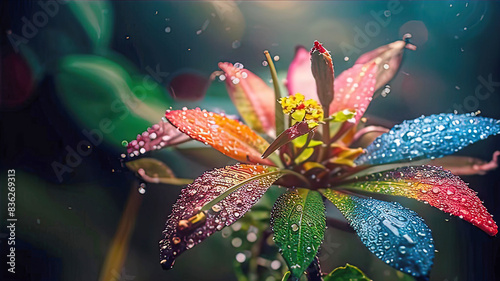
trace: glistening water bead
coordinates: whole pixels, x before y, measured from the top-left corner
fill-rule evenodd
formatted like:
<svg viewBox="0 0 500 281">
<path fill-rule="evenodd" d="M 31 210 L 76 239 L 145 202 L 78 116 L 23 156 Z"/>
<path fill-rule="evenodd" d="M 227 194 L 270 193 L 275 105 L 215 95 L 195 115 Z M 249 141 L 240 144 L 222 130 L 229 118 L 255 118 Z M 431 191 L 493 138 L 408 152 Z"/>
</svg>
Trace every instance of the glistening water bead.
<svg viewBox="0 0 500 281">
<path fill-rule="evenodd" d="M 366 148 L 366 152 L 358 157 L 355 161 L 356 165 L 369 164 L 382 164 L 401 161 L 408 161 L 426 158 L 434 159 L 454 153 L 466 146 L 480 140 L 486 139 L 488 136 L 500 133 L 500 121 L 490 118 L 480 117 L 470 114 L 455 115 L 456 114 L 444 114 L 425 116 L 412 120 L 407 121 L 395 126 L 387 133 L 380 136 L 371 144 Z"/>
</svg>

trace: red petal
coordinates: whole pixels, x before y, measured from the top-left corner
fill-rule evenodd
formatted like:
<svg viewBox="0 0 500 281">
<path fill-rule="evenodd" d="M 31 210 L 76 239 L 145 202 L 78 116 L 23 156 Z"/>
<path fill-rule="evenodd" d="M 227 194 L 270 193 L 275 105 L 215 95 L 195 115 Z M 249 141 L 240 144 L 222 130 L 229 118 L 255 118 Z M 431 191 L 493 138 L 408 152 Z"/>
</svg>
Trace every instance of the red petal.
<svg viewBox="0 0 500 281">
<path fill-rule="evenodd" d="M 257 165 L 243 165 L 239 164 L 206 172 L 182 190 L 165 225 L 160 243 L 161 263 L 164 269 L 170 269 L 173 265 L 175 258 L 185 251 L 193 247 L 217 231 L 232 224 L 246 213 L 262 196 L 276 179 L 282 175 L 277 168 Z"/>
<path fill-rule="evenodd" d="M 236 120 L 230 119 L 225 116 L 203 110 L 203 111 L 198 108 L 193 110 L 186 110 L 188 109 L 169 111 L 166 112 L 166 118 L 177 128 L 192 138 L 211 146 L 226 155 L 242 162 L 259 163 L 269 165 L 274 165 L 271 161 L 260 157 L 265 150 L 269 145 L 266 140 L 258 135 L 247 126 Z"/>
</svg>

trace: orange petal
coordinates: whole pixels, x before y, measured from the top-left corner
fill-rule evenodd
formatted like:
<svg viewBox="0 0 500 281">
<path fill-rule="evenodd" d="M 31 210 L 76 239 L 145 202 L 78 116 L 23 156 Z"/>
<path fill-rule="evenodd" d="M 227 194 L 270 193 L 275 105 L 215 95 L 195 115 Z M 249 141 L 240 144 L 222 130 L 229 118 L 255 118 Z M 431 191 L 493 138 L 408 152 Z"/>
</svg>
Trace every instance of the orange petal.
<svg viewBox="0 0 500 281">
<path fill-rule="evenodd" d="M 253 163 L 257 163 L 269 165 L 273 165 L 272 161 L 260 157 L 269 145 L 269 143 L 253 131 L 247 126 L 236 120 L 230 119 L 223 115 L 221 115 L 197 108 L 193 110 L 175 110 L 166 112 L 166 118 L 178 129 L 192 138 L 211 146 L 226 155 L 240 162 Z"/>
</svg>

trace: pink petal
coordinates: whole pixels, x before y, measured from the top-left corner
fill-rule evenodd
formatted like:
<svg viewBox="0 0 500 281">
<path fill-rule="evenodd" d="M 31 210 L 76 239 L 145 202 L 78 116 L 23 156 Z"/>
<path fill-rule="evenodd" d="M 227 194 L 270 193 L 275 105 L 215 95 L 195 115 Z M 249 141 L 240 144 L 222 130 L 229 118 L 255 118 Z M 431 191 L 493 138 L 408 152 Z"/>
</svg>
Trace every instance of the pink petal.
<svg viewBox="0 0 500 281">
<path fill-rule="evenodd" d="M 316 83 L 311 70 L 311 57 L 310 53 L 307 49 L 302 46 L 298 46 L 296 49 L 295 56 L 289 67 L 287 77 L 287 81 L 286 85 L 291 96 L 297 93 L 300 93 L 304 95 L 306 99 L 313 99 L 319 102 L 316 89 Z"/>
<path fill-rule="evenodd" d="M 225 72 L 226 78 L 226 86 L 230 97 L 245 122 L 249 127 L 258 132 L 262 132 L 271 135 L 275 134 L 275 100 L 274 90 L 270 87 L 260 78 L 248 70 L 235 67 L 231 63 L 221 62 L 218 67 Z"/>
<path fill-rule="evenodd" d="M 368 64 L 356 64 L 349 69 L 343 72 L 335 79 L 334 86 L 334 99 L 330 106 L 330 112 L 332 113 L 347 109 L 352 109 L 356 110 L 356 116 L 354 117 L 357 123 L 364 114 L 368 106 L 372 99 L 373 94 L 375 90 L 375 86 L 376 82 L 375 75 L 377 68 L 375 63 Z"/>
</svg>

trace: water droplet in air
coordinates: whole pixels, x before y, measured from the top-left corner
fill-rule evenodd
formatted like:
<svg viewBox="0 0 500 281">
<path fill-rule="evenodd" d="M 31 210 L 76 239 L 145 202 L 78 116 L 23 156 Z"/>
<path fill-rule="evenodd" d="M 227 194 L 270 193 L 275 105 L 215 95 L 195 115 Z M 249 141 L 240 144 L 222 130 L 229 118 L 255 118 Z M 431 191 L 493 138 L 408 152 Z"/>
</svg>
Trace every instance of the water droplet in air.
<svg viewBox="0 0 500 281">
<path fill-rule="evenodd" d="M 241 45 L 240 41 L 238 40 L 236 40 L 232 42 L 232 48 L 235 49 L 239 48 Z"/>
<path fill-rule="evenodd" d="M 170 33 L 171 31 L 171 27 L 168 27 L 168 25 L 165 29 L 165 33 Z"/>
<path fill-rule="evenodd" d="M 292 231 L 297 231 L 299 228 L 297 224 L 293 224 L 291 225 Z"/>
</svg>

